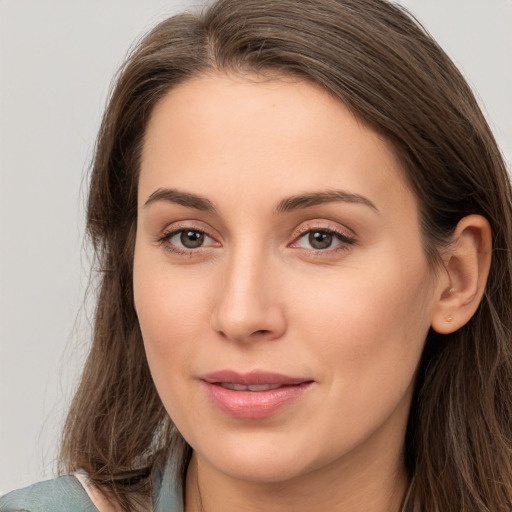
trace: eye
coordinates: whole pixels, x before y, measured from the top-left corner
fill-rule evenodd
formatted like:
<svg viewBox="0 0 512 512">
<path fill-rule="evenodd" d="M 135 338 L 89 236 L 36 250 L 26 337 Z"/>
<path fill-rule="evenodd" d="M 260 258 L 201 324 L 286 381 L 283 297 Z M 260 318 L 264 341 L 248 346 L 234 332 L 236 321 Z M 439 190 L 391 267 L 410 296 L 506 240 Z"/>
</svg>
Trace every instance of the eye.
<svg viewBox="0 0 512 512">
<path fill-rule="evenodd" d="M 179 253 L 188 253 L 191 251 L 205 247 L 216 245 L 215 241 L 203 231 L 196 229 L 185 228 L 166 233 L 159 241 L 168 251 Z"/>
<path fill-rule="evenodd" d="M 174 235 L 171 239 L 172 243 L 176 243 L 179 241 L 185 247 L 189 249 L 197 248 L 202 246 L 205 241 L 206 236 L 203 232 L 190 230 L 182 230 Z"/>
<path fill-rule="evenodd" d="M 311 229 L 301 234 L 291 246 L 318 251 L 324 251 L 337 248 L 342 249 L 354 243 L 354 240 L 343 233 L 330 229 Z"/>
<path fill-rule="evenodd" d="M 332 246 L 334 240 L 336 239 L 332 233 L 323 231 L 310 231 L 307 236 L 307 240 L 310 246 L 315 249 L 326 249 Z"/>
</svg>

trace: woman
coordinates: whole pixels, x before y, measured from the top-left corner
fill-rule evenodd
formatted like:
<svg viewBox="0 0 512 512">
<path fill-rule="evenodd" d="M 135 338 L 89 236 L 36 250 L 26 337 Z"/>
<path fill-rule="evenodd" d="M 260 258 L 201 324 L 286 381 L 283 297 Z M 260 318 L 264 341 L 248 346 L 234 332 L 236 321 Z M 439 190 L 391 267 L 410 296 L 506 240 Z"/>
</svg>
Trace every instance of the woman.
<svg viewBox="0 0 512 512">
<path fill-rule="evenodd" d="M 5 496 L 1 510 L 91 509 L 153 510 L 213 511 L 217 510 L 496 511 L 512 508 L 511 434 L 510 299 L 511 188 L 505 167 L 492 135 L 465 80 L 434 41 L 402 10 L 382 0 L 219 0 L 201 14 L 175 16 L 156 27 L 130 56 L 117 82 L 99 134 L 89 196 L 88 226 L 102 272 L 92 349 L 66 425 L 62 451 L 63 471 L 73 474 Z"/>
</svg>

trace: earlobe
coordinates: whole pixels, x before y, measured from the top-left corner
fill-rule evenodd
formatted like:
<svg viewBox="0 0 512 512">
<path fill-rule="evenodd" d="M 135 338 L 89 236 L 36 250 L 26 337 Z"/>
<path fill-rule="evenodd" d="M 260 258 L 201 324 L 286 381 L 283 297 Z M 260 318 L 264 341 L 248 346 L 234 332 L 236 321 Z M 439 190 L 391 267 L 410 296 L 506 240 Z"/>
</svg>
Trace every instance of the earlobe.
<svg viewBox="0 0 512 512">
<path fill-rule="evenodd" d="M 491 264 L 492 242 L 491 228 L 488 221 L 480 215 L 469 215 L 459 222 L 453 235 L 452 241 L 443 258 L 444 262 L 444 276 L 439 279 L 438 299 L 433 311 L 431 326 L 437 332 L 443 334 L 452 333 L 467 323 L 476 311 L 484 292 Z"/>
</svg>

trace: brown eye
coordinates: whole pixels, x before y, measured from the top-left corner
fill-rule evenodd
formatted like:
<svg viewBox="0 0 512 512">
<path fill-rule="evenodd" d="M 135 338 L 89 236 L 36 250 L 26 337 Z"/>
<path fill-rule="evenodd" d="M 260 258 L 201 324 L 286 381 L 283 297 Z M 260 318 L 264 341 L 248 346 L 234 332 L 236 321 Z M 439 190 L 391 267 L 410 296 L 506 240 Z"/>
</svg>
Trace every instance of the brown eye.
<svg viewBox="0 0 512 512">
<path fill-rule="evenodd" d="M 327 228 L 318 228 L 305 231 L 291 244 L 291 247 L 299 248 L 318 252 L 319 255 L 321 252 L 330 253 L 340 250 L 347 249 L 356 242 L 353 237 L 348 236 L 343 232 Z"/>
<path fill-rule="evenodd" d="M 315 249 L 325 249 L 331 247 L 333 240 L 334 236 L 330 233 L 325 231 L 311 231 L 308 235 L 308 241 L 311 247 Z"/>
<path fill-rule="evenodd" d="M 164 234 L 158 241 L 164 249 L 172 253 L 190 256 L 194 254 L 202 254 L 202 251 L 208 249 L 217 248 L 221 246 L 219 243 L 205 232 L 199 229 L 191 228 L 182 228 Z"/>
<path fill-rule="evenodd" d="M 201 232 L 197 231 L 187 230 L 182 230 L 179 237 L 181 243 L 185 248 L 192 249 L 197 248 L 202 246 L 205 240 L 205 234 Z"/>
</svg>

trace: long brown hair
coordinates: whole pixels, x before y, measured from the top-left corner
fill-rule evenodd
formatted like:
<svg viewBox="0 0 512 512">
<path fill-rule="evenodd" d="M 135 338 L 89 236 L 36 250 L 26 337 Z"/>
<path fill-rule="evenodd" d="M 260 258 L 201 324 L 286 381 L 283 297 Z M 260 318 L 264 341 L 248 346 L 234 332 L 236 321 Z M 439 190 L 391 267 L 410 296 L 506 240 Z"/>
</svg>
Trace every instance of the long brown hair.
<svg viewBox="0 0 512 512">
<path fill-rule="evenodd" d="M 172 452 L 184 472 L 191 451 L 171 422 L 156 392 L 149 372 L 133 302 L 132 265 L 135 235 L 139 162 L 145 129 L 155 104 L 175 85 L 213 70 L 298 77 L 319 84 L 390 142 L 399 157 L 407 179 L 419 202 L 425 253 L 434 270 L 439 264 L 439 250 L 462 217 L 474 213 L 487 217 L 493 232 L 493 260 L 485 294 L 475 316 L 462 328 L 447 336 L 430 331 L 419 367 L 404 449 L 406 466 L 413 484 L 408 507 L 416 512 L 503 511 L 512 509 L 512 356 L 511 351 L 512 291 L 512 198 L 510 183 L 499 149 L 466 81 L 429 34 L 404 9 L 382 0 L 219 0 L 201 12 L 180 14 L 161 23 L 146 36 L 128 58 L 116 81 L 99 133 L 91 178 L 87 222 L 101 277 L 92 348 L 65 427 L 62 449 L 62 463 L 67 470 L 85 469 L 96 483 L 115 495 L 126 511 L 134 498 L 148 492 L 145 482 L 158 456 Z"/>
</svg>

